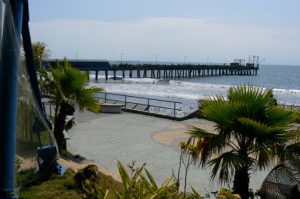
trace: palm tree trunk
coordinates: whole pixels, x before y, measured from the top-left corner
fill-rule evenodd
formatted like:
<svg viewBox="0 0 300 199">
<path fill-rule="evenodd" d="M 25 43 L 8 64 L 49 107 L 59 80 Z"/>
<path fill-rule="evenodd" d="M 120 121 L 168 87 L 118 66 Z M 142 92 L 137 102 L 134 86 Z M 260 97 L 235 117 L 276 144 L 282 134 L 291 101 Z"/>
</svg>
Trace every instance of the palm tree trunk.
<svg viewBox="0 0 300 199">
<path fill-rule="evenodd" d="M 66 145 L 63 132 L 65 127 L 65 121 L 67 113 L 67 110 L 68 104 L 64 102 L 63 101 L 60 107 L 59 111 L 57 115 L 57 117 L 55 117 L 54 134 L 54 136 L 56 140 L 58 147 L 60 153 L 62 150 L 66 150 Z"/>
<path fill-rule="evenodd" d="M 182 164 L 183 152 L 184 152 L 182 148 L 181 151 L 180 156 L 180 160 L 179 164 L 177 177 L 178 189 L 179 191 L 180 185 L 179 187 L 180 183 L 180 173 Z"/>
<path fill-rule="evenodd" d="M 248 166 L 243 166 L 242 168 L 238 169 L 235 173 L 234 179 L 233 186 L 234 193 L 236 193 L 240 195 L 242 199 L 248 199 L 249 197 L 249 191 L 248 193 L 249 185 L 249 175 L 248 170 L 249 170 Z"/>
</svg>

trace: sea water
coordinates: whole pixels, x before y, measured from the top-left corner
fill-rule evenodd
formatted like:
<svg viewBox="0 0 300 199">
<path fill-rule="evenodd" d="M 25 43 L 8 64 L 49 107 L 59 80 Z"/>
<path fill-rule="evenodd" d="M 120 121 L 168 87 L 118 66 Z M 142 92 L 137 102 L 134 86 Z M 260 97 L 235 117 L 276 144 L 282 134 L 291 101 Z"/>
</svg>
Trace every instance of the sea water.
<svg viewBox="0 0 300 199">
<path fill-rule="evenodd" d="M 167 80 L 146 78 L 128 78 L 128 70 L 125 78 L 117 80 L 110 79 L 106 81 L 104 77 L 100 75 L 99 81 L 95 81 L 95 75 L 91 73 L 90 76 L 90 86 L 103 87 L 106 92 L 130 95 L 177 101 L 182 102 L 182 111 L 176 115 L 183 116 L 198 109 L 198 100 L 219 95 L 225 96 L 229 88 L 239 85 L 249 85 L 264 88 L 268 88 L 273 89 L 274 95 L 279 103 L 289 105 L 300 106 L 300 66 L 276 65 L 261 65 L 257 76 L 209 76 L 189 78 L 171 79 Z M 117 76 L 122 77 L 121 72 Z M 112 73 L 108 75 L 112 78 Z"/>
</svg>

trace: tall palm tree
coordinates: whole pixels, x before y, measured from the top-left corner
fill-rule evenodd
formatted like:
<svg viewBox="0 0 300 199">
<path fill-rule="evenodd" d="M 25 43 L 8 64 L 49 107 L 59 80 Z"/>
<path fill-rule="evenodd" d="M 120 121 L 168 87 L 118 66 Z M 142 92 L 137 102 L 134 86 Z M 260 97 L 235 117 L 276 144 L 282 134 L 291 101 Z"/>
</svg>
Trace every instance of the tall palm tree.
<svg viewBox="0 0 300 199">
<path fill-rule="evenodd" d="M 98 112 L 100 108 L 99 104 L 97 100 L 94 96 L 95 93 L 103 90 L 104 89 L 92 87 L 87 88 L 87 79 L 86 74 L 82 73 L 78 70 L 72 67 L 69 62 L 65 59 L 63 63 L 57 63 L 57 66 L 54 68 L 50 68 L 48 72 L 42 69 L 40 72 L 42 79 L 42 85 L 47 92 L 54 98 L 55 104 L 54 132 L 54 135 L 58 145 L 59 151 L 65 150 L 66 146 L 63 133 L 65 126 L 65 120 L 67 115 L 73 107 L 77 107 L 81 112 L 86 108 L 94 112 Z"/>
<path fill-rule="evenodd" d="M 230 183 L 233 176 L 233 188 L 234 192 L 240 194 L 242 198 L 249 198 L 248 192 L 250 176 L 249 171 L 255 168 L 260 170 L 265 168 L 275 161 L 291 158 L 299 157 L 300 151 L 295 149 L 299 148 L 300 142 L 293 142 L 295 134 L 289 131 L 289 125 L 296 120 L 296 113 L 283 107 L 278 106 L 273 96 L 272 90 L 268 89 L 265 90 L 248 86 L 239 86 L 234 88 L 229 89 L 227 99 L 221 96 L 209 99 L 201 100 L 201 111 L 203 116 L 207 119 L 214 122 L 217 133 L 213 133 L 196 127 L 191 127 L 188 143 L 197 146 L 201 152 L 199 156 L 195 159 L 201 166 L 208 165 L 212 167 L 211 177 L 214 178 L 218 175 L 220 182 Z M 284 153 L 282 149 L 289 149 L 289 153 Z"/>
</svg>

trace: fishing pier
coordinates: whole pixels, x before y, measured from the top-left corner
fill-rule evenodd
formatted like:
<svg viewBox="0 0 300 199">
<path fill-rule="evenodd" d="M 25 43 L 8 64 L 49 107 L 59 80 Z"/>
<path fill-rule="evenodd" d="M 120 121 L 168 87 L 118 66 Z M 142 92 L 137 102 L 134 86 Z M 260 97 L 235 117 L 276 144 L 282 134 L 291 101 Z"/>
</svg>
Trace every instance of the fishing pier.
<svg viewBox="0 0 300 199">
<path fill-rule="evenodd" d="M 257 75 L 259 68 L 259 64 L 255 61 L 250 62 L 245 64 L 240 60 L 235 60 L 235 62 L 228 64 L 145 64 L 127 63 L 111 64 L 107 61 L 95 60 L 69 60 L 70 64 L 75 67 L 82 71 L 95 71 L 95 80 L 97 81 L 100 73 L 104 74 L 106 80 L 108 80 L 109 76 L 115 79 L 126 78 L 147 78 L 168 79 L 185 78 L 189 78 L 205 76 L 231 76 L 236 75 L 253 76 Z M 41 63 L 45 66 L 55 66 L 58 60 L 46 60 Z"/>
</svg>

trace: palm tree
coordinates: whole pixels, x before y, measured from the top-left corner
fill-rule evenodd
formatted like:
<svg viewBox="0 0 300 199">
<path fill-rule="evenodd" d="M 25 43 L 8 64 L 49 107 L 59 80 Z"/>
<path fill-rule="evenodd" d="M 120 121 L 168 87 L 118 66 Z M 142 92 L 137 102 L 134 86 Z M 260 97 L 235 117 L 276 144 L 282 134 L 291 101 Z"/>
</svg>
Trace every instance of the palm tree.
<svg viewBox="0 0 300 199">
<path fill-rule="evenodd" d="M 104 90 L 96 87 L 86 88 L 87 80 L 86 74 L 82 73 L 78 70 L 74 68 L 70 65 L 66 59 L 61 63 L 57 63 L 57 66 L 54 68 L 50 68 L 48 72 L 42 69 L 40 72 L 40 74 L 43 80 L 41 85 L 55 101 L 54 133 L 55 138 L 57 142 L 58 148 L 60 152 L 66 149 L 66 146 L 63 133 L 65 126 L 65 120 L 67 115 L 73 107 L 78 107 L 79 110 L 82 111 L 86 108 L 94 112 L 98 112 L 100 108 L 99 104 L 97 100 L 94 96 L 95 93 Z"/>
<path fill-rule="evenodd" d="M 201 111 L 204 117 L 209 120 L 214 122 L 217 133 L 213 133 L 196 127 L 191 127 L 188 143 L 198 147 L 201 152 L 199 156 L 195 159 L 202 166 L 208 165 L 212 167 L 211 176 L 213 180 L 218 175 L 220 183 L 230 183 L 233 176 L 233 188 L 234 192 L 240 194 L 242 198 L 249 198 L 248 192 L 250 176 L 249 171 L 255 168 L 260 170 L 265 168 L 275 161 L 280 160 L 299 157 L 300 151 L 295 149 L 299 149 L 300 142 L 293 142 L 295 134 L 289 130 L 289 125 L 296 120 L 296 113 L 284 107 L 277 106 L 276 101 L 270 88 L 265 90 L 248 86 L 239 86 L 234 88 L 229 89 L 227 99 L 221 96 L 210 99 L 201 100 Z M 289 153 L 284 153 L 282 149 L 289 149 Z"/>
</svg>

